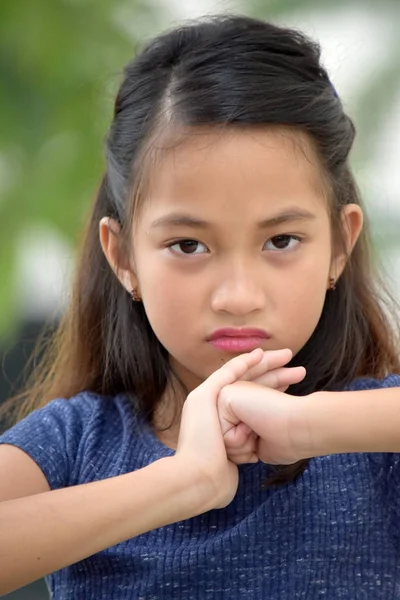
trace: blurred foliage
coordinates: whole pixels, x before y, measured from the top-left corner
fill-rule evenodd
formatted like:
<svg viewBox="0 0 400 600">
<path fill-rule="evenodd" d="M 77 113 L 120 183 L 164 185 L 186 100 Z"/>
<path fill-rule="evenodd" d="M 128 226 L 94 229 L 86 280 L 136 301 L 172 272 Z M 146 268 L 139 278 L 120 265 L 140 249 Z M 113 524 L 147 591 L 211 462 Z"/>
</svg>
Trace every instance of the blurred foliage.
<svg viewBox="0 0 400 600">
<path fill-rule="evenodd" d="M 30 2 L 20 0 L 4 0 L 0 5 L 0 279 L 0 336 L 5 334 L 17 320 L 15 296 L 16 247 L 28 225 L 45 224 L 59 232 L 74 246 L 89 204 L 95 193 L 103 166 L 103 141 L 111 116 L 113 98 L 120 79 L 122 67 L 134 55 L 136 48 L 135 39 L 142 41 L 165 27 L 165 12 L 147 0 L 37 0 Z M 395 92 L 400 86 L 400 40 L 394 24 L 400 22 L 400 0 L 381 0 L 378 10 L 387 12 L 393 23 L 393 33 L 387 41 L 391 48 L 391 58 L 361 88 L 356 104 L 356 118 L 361 140 L 353 159 L 356 168 L 364 169 L 374 157 L 376 132 L 392 104 Z M 370 6 L 376 11 L 376 4 L 365 0 L 336 0 L 334 7 L 331 0 L 245 0 L 242 12 L 273 20 L 284 20 L 295 11 L 309 18 L 314 10 L 333 10 L 350 6 Z M 378 226 L 380 246 L 392 245 L 398 241 L 398 222 Z"/>
<path fill-rule="evenodd" d="M 153 30 L 157 24 L 153 7 L 144 0 L 91 0 L 36 0 L 32 2 L 12 0 L 0 3 L 0 282 L 0 333 L 4 334 L 15 321 L 15 301 L 16 245 L 28 224 L 48 224 L 74 244 L 81 228 L 82 219 L 95 192 L 103 165 L 103 141 L 111 115 L 113 98 L 124 65 L 135 54 L 134 33 L 145 36 L 151 22 Z M 130 30 L 124 26 L 128 21 L 132 24 Z"/>
<path fill-rule="evenodd" d="M 276 19 L 283 20 L 293 18 L 293 13 L 297 15 L 301 14 L 312 19 L 312 13 L 325 11 L 327 22 L 331 14 L 344 9 L 355 9 L 359 7 L 362 11 L 369 10 L 385 15 L 388 26 L 387 30 L 389 35 L 385 41 L 389 49 L 387 61 L 381 64 L 379 70 L 375 70 L 359 89 L 357 98 L 353 106 L 353 111 L 356 117 L 358 133 L 363 142 L 357 145 L 354 160 L 358 164 L 363 165 L 374 158 L 374 141 L 381 125 L 396 98 L 396 93 L 400 88 L 400 37 L 398 33 L 398 25 L 400 21 L 400 0 L 382 0 L 379 4 L 366 0 L 318 0 L 268 0 L 252 0 L 249 6 L 248 14 L 272 20 Z M 338 37 L 338 45 L 341 43 Z"/>
<path fill-rule="evenodd" d="M 312 21 L 316 14 L 324 14 L 324 18 L 328 23 L 333 16 L 341 11 L 352 12 L 360 11 L 360 15 L 369 11 L 382 19 L 386 23 L 385 58 L 377 68 L 372 69 L 369 78 L 361 78 L 362 84 L 357 87 L 357 96 L 353 99 L 350 114 L 355 121 L 357 130 L 357 138 L 351 157 L 351 162 L 358 181 L 363 188 L 363 195 L 367 203 L 368 210 L 373 222 L 372 231 L 378 252 L 383 257 L 388 250 L 395 248 L 400 250 L 400 210 L 389 221 L 386 212 L 379 210 L 379 199 L 371 196 L 374 192 L 363 184 L 363 176 L 373 165 L 378 150 L 376 142 L 383 127 L 386 123 L 388 113 L 395 108 L 395 103 L 399 101 L 400 89 L 400 37 L 398 31 L 400 20 L 400 0 L 383 0 L 378 3 L 372 0 L 252 0 L 246 3 L 246 13 L 253 16 L 279 22 L 297 27 L 297 20 L 300 20 L 300 28 L 304 21 Z M 338 47 L 340 47 L 340 36 L 338 31 Z M 381 25 L 377 21 L 377 29 Z"/>
</svg>

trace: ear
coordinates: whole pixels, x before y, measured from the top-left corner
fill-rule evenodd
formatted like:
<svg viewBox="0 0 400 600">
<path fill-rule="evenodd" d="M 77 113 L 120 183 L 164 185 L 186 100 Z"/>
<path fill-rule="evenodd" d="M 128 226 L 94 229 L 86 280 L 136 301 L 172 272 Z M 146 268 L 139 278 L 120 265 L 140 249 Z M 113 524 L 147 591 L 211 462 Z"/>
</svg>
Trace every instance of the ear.
<svg viewBox="0 0 400 600">
<path fill-rule="evenodd" d="M 121 283 L 129 293 L 138 286 L 137 278 L 130 267 L 128 259 L 122 260 L 119 255 L 120 249 L 120 225 L 116 220 L 109 217 L 104 217 L 100 220 L 99 227 L 99 236 L 102 249 L 110 266 Z"/>
<path fill-rule="evenodd" d="M 342 229 L 344 236 L 344 248 L 341 248 L 333 257 L 331 265 L 331 275 L 335 281 L 339 278 L 343 271 L 350 255 L 358 239 L 362 229 L 363 223 L 363 214 L 359 205 L 355 204 L 347 204 L 341 210 L 341 219 Z"/>
</svg>

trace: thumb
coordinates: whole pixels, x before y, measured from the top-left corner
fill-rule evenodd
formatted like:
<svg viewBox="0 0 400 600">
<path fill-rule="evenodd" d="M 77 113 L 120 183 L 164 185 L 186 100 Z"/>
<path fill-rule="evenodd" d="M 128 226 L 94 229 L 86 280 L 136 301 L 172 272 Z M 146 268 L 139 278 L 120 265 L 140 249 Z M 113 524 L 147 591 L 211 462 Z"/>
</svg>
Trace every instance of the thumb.
<svg viewBox="0 0 400 600">
<path fill-rule="evenodd" d="M 189 395 L 200 393 L 202 394 L 206 393 L 213 394 L 216 400 L 219 393 L 224 386 L 229 385 L 233 383 L 245 375 L 247 371 L 253 367 L 261 361 L 264 355 L 262 348 L 258 348 L 249 353 L 242 354 L 233 358 L 213 373 L 201 384 L 194 390 Z"/>
</svg>

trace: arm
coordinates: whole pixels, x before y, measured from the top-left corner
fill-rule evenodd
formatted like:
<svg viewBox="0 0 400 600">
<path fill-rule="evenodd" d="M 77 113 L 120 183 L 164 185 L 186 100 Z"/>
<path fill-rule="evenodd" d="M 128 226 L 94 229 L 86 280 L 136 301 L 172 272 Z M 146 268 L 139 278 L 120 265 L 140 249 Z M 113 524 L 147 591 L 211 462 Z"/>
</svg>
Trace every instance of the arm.
<svg viewBox="0 0 400 600">
<path fill-rule="evenodd" d="M 302 399 L 302 413 L 306 415 L 307 429 L 310 433 L 310 443 L 309 456 L 353 452 L 400 452 L 400 387 L 359 391 L 337 392 L 318 392 Z"/>
<path fill-rule="evenodd" d="M 259 438 L 253 443 L 255 452 L 262 461 L 272 464 L 290 464 L 302 459 L 337 453 L 364 452 L 400 452 L 400 387 L 387 388 L 359 391 L 319 392 L 302 397 L 296 397 L 263 387 L 250 382 L 237 382 L 224 388 L 219 395 L 218 407 L 221 429 L 225 431 L 239 429 L 243 422 Z"/>
<path fill-rule="evenodd" d="M 0 502 L 0 561 L 1 567 L 0 594 L 5 594 L 43 576 L 87 557 L 106 548 L 140 534 L 167 524 L 191 517 L 210 509 L 209 493 L 203 493 L 202 481 L 191 474 L 191 469 L 177 457 L 168 457 L 157 461 L 148 466 L 135 472 L 92 483 L 41 493 L 31 496 Z M 26 461 L 32 460 L 25 454 Z"/>
<path fill-rule="evenodd" d="M 90 483 L 49 490 L 49 485 L 39 466 L 26 452 L 3 441 L 0 445 L 0 594 L 7 593 L 32 581 L 83 559 L 113 545 L 162 526 L 192 517 L 212 509 L 225 507 L 234 497 L 238 483 L 238 470 L 227 458 L 217 412 L 217 397 L 222 388 L 243 376 L 262 360 L 263 354 L 259 348 L 251 353 L 237 356 L 212 374 L 188 396 L 183 408 L 177 450 L 174 456 L 158 460 L 150 465 L 130 473 Z M 71 408 L 70 401 L 50 405 L 28 417 L 35 425 L 39 420 L 48 426 L 51 410 L 58 412 L 60 407 Z M 11 438 L 29 436 L 28 420 Z M 33 427 L 37 433 L 35 454 L 38 455 L 40 429 Z M 58 413 L 52 423 L 65 423 Z M 62 469 L 63 461 L 62 455 L 57 463 Z M 65 474 L 60 482 L 69 480 Z M 42 431 L 40 439 L 45 439 Z M 53 441 L 53 451 L 57 444 Z"/>
</svg>

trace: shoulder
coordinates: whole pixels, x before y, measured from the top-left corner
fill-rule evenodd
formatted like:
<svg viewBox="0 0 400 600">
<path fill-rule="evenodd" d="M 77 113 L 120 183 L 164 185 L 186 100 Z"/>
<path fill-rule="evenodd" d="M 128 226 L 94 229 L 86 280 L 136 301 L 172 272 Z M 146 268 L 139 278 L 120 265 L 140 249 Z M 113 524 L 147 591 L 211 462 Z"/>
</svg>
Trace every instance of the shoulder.
<svg viewBox="0 0 400 600">
<path fill-rule="evenodd" d="M 134 405 L 125 394 L 112 397 L 99 395 L 88 391 L 84 391 L 69 399 L 57 398 L 40 408 L 34 411 L 0 437 L 0 444 L 11 444 L 25 451 L 39 466 L 45 474 L 52 489 L 73 485 L 79 482 L 81 469 L 87 460 L 92 461 L 94 473 L 97 468 L 93 461 L 95 449 L 100 447 L 105 453 L 110 451 L 112 445 L 117 446 L 124 435 L 124 430 L 134 432 L 137 419 L 137 412 Z"/>
<path fill-rule="evenodd" d="M 84 429 L 89 429 L 97 426 L 99 422 L 111 427 L 120 421 L 126 419 L 134 419 L 137 412 L 133 404 L 126 395 L 110 396 L 104 396 L 88 391 L 84 391 L 68 399 L 64 398 L 56 398 L 44 406 L 35 410 L 0 437 L 2 443 L 4 438 L 16 435 L 21 431 L 34 433 L 38 430 L 46 430 L 54 435 L 60 435 L 73 439 L 76 435 L 80 435 Z"/>
<path fill-rule="evenodd" d="M 365 377 L 359 378 L 354 381 L 346 387 L 346 390 L 353 391 L 358 391 L 378 389 L 396 387 L 400 387 L 400 374 L 389 374 L 381 379 L 374 378 L 370 377 Z"/>
</svg>

